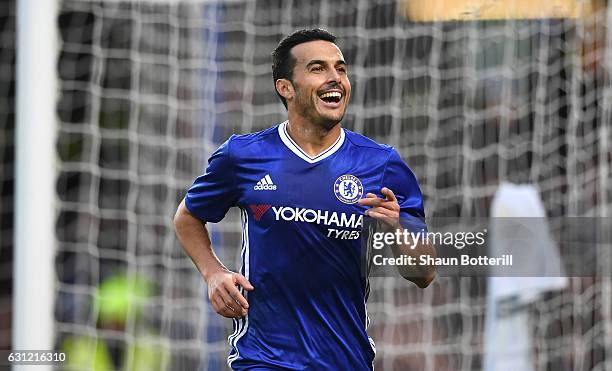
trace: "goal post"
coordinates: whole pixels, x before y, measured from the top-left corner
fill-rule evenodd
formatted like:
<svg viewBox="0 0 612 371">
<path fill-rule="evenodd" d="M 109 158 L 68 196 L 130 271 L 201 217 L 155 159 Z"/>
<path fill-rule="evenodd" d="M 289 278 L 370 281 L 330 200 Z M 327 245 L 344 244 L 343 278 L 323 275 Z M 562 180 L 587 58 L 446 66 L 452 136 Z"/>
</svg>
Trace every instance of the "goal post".
<svg viewBox="0 0 612 371">
<path fill-rule="evenodd" d="M 56 237 L 55 233 L 56 201 L 55 183 L 57 176 L 56 148 L 57 128 L 56 108 L 58 79 L 57 72 L 58 51 L 57 46 L 58 33 L 57 24 L 58 2 L 54 0 L 19 0 L 17 4 L 17 61 L 16 172 L 16 181 L 14 255 L 13 350 L 54 350 L 55 322 L 54 314 L 56 285 L 55 265 Z"/>
</svg>

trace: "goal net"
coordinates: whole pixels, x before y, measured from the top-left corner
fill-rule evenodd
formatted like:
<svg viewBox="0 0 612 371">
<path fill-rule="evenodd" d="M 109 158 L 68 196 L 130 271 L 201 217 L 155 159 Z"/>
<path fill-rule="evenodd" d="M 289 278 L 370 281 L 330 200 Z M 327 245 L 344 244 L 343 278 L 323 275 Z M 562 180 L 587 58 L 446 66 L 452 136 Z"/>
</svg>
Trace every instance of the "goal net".
<svg viewBox="0 0 612 371">
<path fill-rule="evenodd" d="M 579 2 L 578 14 L 540 19 L 508 19 L 470 20 L 421 19 L 397 0 L 323 1 L 262 0 L 258 1 L 167 0 L 119 1 L 61 0 L 60 11 L 58 138 L 56 301 L 56 343 L 59 348 L 104 356 L 117 364 L 138 364 L 143 354 L 153 352 L 159 369 L 225 369 L 231 323 L 215 314 L 207 300 L 205 284 L 176 240 L 171 221 L 176 207 L 214 149 L 234 133 L 258 131 L 283 120 L 285 112 L 273 89 L 270 53 L 283 36 L 300 27 L 320 26 L 336 33 L 348 64 L 354 94 L 343 126 L 395 147 L 417 175 L 424 193 L 427 217 L 488 217 L 493 195 L 502 181 L 536 184 L 549 217 L 574 216 L 611 217 L 612 179 L 610 149 L 612 94 L 610 86 L 612 12 L 599 0 Z M 441 277 L 423 291 L 400 279 L 374 277 L 367 309 L 372 321 L 368 331 L 377 343 L 376 370 L 479 370 L 483 365 L 487 280 L 482 277 Z M 603 370 L 612 368 L 612 335 L 610 271 L 606 276 L 572 279 L 565 290 L 543 296 L 529 308 L 535 370 Z M 214 248 L 228 267 L 237 268 L 241 234 L 239 214 L 234 210 L 219 224 L 211 226 Z"/>
</svg>

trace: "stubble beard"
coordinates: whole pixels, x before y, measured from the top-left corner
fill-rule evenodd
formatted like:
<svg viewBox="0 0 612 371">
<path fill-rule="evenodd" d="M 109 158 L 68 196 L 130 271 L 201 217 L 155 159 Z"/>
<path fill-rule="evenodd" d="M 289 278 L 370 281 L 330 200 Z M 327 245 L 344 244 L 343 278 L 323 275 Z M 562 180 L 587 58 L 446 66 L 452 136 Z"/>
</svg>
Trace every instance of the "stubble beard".
<svg viewBox="0 0 612 371">
<path fill-rule="evenodd" d="M 300 115 L 309 121 L 327 131 L 330 130 L 343 120 L 346 110 L 346 108 L 339 118 L 333 118 L 323 114 L 319 114 L 315 101 L 314 102 L 312 97 L 303 95 L 298 87 L 294 85 L 296 88 L 296 107 Z M 320 99 L 316 96 L 314 100 Z"/>
</svg>

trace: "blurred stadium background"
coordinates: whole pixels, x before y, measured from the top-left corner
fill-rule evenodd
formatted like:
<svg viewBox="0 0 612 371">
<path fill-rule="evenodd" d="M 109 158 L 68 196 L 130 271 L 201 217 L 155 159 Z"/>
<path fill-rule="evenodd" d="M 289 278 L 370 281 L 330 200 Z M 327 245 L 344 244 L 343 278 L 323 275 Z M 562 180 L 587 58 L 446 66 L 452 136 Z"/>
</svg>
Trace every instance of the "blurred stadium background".
<svg viewBox="0 0 612 371">
<path fill-rule="evenodd" d="M 489 217 L 492 198 L 502 181 L 536 185 L 548 216 L 612 217 L 611 125 L 612 10 L 604 0 L 562 1 L 369 0 L 309 1 L 286 0 L 230 1 L 193 0 L 119 1 L 59 0 L 58 26 L 56 121 L 55 239 L 43 248 L 55 248 L 53 344 L 82 360 L 88 369 L 223 370 L 231 324 L 210 311 L 203 282 L 175 239 L 170 220 L 187 187 L 203 167 L 209 154 L 231 134 L 260 130 L 281 121 L 285 112 L 273 90 L 269 53 L 283 36 L 300 27 L 321 26 L 335 33 L 349 65 L 354 94 L 344 126 L 396 147 L 419 178 L 426 200 L 427 217 Z M 487 281 L 484 277 L 438 278 L 431 287 L 423 291 L 395 278 L 374 278 L 368 309 L 372 322 L 368 331 L 377 343 L 376 370 L 483 370 Z M 524 308 L 528 320 L 533 370 L 612 370 L 612 287 L 609 274 L 590 278 L 571 278 L 565 289 L 544 293 Z M 4 0 L 0 5 L 0 192 L 0 349 L 12 349 L 13 296 L 15 194 L 15 106 L 16 0 Z M 235 269 L 240 238 L 239 215 L 232 211 L 225 221 L 213 227 L 213 242 L 222 259 Z"/>
</svg>

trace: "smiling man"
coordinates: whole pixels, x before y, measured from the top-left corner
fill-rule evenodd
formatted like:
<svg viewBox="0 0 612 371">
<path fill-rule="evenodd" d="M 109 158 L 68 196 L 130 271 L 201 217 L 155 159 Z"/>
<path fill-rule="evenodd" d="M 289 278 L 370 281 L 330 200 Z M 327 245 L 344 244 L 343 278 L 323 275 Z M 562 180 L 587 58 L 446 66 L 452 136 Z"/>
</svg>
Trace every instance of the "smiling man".
<svg viewBox="0 0 612 371">
<path fill-rule="evenodd" d="M 369 288 L 361 266 L 364 216 L 376 218 L 383 231 L 394 232 L 407 220 L 425 229 L 422 197 L 416 178 L 394 149 L 342 128 L 341 124 L 352 92 L 346 63 L 333 35 L 321 28 L 296 31 L 281 41 L 273 53 L 273 75 L 276 91 L 288 112 L 287 121 L 257 133 L 233 136 L 211 155 L 206 172 L 195 180 L 175 214 L 175 228 L 180 241 L 208 284 L 209 299 L 216 312 L 234 320 L 234 332 L 229 336 L 230 350 L 227 363 L 235 370 L 367 370 L 372 369 L 376 347 L 365 331 L 368 321 L 365 304 Z M 243 230 L 241 273 L 229 271 L 214 254 L 205 223 L 220 221 L 233 205 L 241 209 Z M 436 275 L 431 266 L 418 266 L 399 271 L 420 287 L 426 287 Z M 397 254 L 436 254 L 431 246 L 425 245 L 409 251 L 402 251 L 402 247 L 391 246 Z"/>
</svg>

